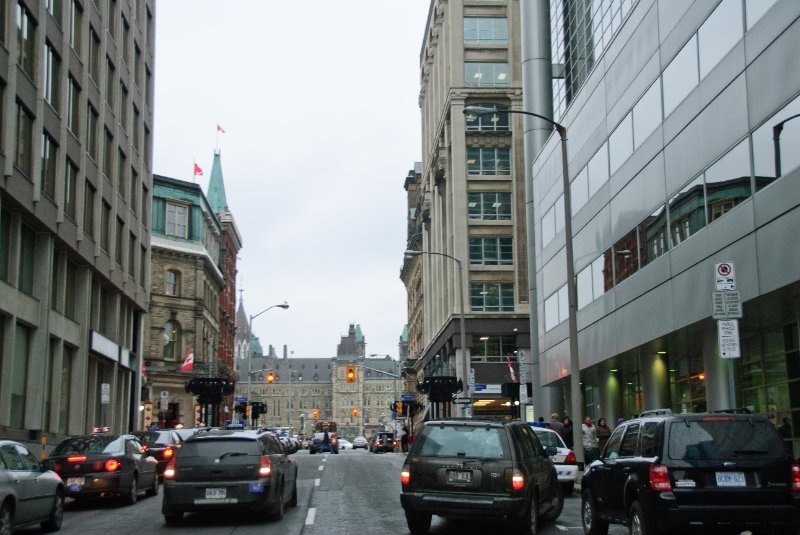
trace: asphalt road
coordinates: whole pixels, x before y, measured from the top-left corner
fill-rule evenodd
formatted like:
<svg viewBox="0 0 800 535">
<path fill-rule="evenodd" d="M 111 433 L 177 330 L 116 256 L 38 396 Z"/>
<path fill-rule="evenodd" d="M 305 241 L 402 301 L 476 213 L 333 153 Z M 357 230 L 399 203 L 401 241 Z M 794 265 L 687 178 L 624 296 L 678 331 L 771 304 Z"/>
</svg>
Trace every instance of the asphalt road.
<svg viewBox="0 0 800 535">
<path fill-rule="evenodd" d="M 401 454 L 373 454 L 363 450 L 346 450 L 337 455 L 325 454 L 310 455 L 306 450 L 291 456 L 298 462 L 298 507 L 288 509 L 282 521 L 271 521 L 257 515 L 222 513 L 188 513 L 179 527 L 166 527 L 161 512 L 162 493 L 155 497 L 147 498 L 142 494 L 138 503 L 132 506 L 123 506 L 111 500 L 81 504 L 68 500 L 61 535 L 162 534 L 196 533 L 250 535 L 273 533 L 284 535 L 379 534 L 408 534 L 404 514 L 399 502 L 400 487 L 399 474 L 405 456 Z M 432 534 L 484 535 L 507 532 L 507 528 L 496 523 L 470 522 L 450 522 L 435 516 L 431 529 Z M 580 500 L 576 494 L 566 499 L 564 511 L 554 523 L 541 524 L 539 533 L 545 535 L 566 533 L 581 534 L 579 514 Z M 609 532 L 618 535 L 627 532 L 623 527 L 613 526 Z M 41 533 L 37 526 L 24 529 L 20 533 Z"/>
</svg>

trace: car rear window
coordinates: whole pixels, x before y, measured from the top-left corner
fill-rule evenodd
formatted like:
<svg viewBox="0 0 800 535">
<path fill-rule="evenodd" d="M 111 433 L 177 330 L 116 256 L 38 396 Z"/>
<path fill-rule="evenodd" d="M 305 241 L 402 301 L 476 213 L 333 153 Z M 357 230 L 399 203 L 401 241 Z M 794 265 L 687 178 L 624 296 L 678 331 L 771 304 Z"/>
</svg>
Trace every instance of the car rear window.
<svg viewBox="0 0 800 535">
<path fill-rule="evenodd" d="M 215 440 L 195 440 L 185 442 L 182 446 L 179 454 L 180 458 L 195 457 L 205 457 L 220 458 L 223 454 L 231 455 L 240 454 L 261 456 L 261 450 L 256 440 L 252 439 L 243 440 L 229 439 Z"/>
<path fill-rule="evenodd" d="M 669 457 L 673 459 L 690 460 L 710 460 L 759 458 L 760 459 L 779 459 L 785 456 L 784 446 L 772 425 L 765 421 L 715 419 L 672 422 L 670 426 Z"/>
<path fill-rule="evenodd" d="M 509 459 L 510 455 L 505 437 L 503 428 L 491 427 L 451 426 L 430 426 L 425 429 L 420 440 L 418 454 L 422 456 L 441 457 L 474 457 L 494 459 Z"/>
<path fill-rule="evenodd" d="M 171 437 L 168 433 L 148 432 L 142 433 L 133 433 L 137 438 L 146 444 L 151 445 L 168 445 L 172 443 Z"/>
<path fill-rule="evenodd" d="M 534 431 L 542 446 L 549 447 L 554 447 L 561 448 L 565 447 L 561 442 L 558 437 L 556 433 L 552 432 L 548 432 L 536 431 L 534 428 Z"/>
<path fill-rule="evenodd" d="M 61 443 L 53 450 L 52 455 L 82 454 L 91 453 L 114 453 L 124 451 L 124 438 L 117 435 L 92 435 L 88 436 L 73 437 L 66 440 Z"/>
</svg>

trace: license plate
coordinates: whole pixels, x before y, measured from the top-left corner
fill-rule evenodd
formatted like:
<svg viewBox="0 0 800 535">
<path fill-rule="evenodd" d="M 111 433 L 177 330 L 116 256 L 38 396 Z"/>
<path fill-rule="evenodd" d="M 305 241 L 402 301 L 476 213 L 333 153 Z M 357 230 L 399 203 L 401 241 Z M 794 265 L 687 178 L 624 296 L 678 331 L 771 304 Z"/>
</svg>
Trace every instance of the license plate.
<svg viewBox="0 0 800 535">
<path fill-rule="evenodd" d="M 227 497 L 226 488 L 206 488 L 205 497 L 212 500 L 220 499 L 224 499 Z"/>
<path fill-rule="evenodd" d="M 555 463 L 560 463 L 564 461 L 566 456 L 564 455 L 555 455 L 552 457 L 552 461 Z"/>
<path fill-rule="evenodd" d="M 716 472 L 716 482 L 718 487 L 746 487 L 746 482 L 744 472 Z"/>
<path fill-rule="evenodd" d="M 248 489 L 250 493 L 263 493 L 264 491 L 264 487 L 263 483 L 250 483 L 249 485 L 249 489 Z"/>
<path fill-rule="evenodd" d="M 470 471 L 448 470 L 447 475 L 449 483 L 471 483 L 471 475 L 472 475 Z"/>
<path fill-rule="evenodd" d="M 84 482 L 84 477 L 69 477 L 66 482 L 67 486 L 74 487 L 78 487 L 83 486 Z"/>
</svg>

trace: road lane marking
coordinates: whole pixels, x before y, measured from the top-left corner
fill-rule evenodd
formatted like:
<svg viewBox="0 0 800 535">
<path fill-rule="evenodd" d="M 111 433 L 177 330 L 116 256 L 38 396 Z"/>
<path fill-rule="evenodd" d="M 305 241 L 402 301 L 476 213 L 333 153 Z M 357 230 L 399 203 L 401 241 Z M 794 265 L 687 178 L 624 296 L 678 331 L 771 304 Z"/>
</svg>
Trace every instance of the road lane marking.
<svg viewBox="0 0 800 535">
<path fill-rule="evenodd" d="M 318 468 L 319 472 L 320 471 L 324 470 L 324 466 L 320 465 Z"/>
<path fill-rule="evenodd" d="M 316 508 L 309 508 L 307 514 L 306 520 L 305 521 L 305 525 L 313 525 L 315 520 L 316 512 Z"/>
<path fill-rule="evenodd" d="M 315 480 L 314 486 L 316 487 L 319 487 L 320 485 L 320 479 L 318 478 L 316 479 Z"/>
</svg>

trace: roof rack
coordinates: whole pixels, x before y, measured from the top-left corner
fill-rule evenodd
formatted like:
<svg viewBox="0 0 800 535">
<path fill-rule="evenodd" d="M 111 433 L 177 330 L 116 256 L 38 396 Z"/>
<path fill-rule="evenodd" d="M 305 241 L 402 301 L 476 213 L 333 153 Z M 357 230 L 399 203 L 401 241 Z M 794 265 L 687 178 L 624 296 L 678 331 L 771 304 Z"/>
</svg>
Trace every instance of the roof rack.
<svg viewBox="0 0 800 535">
<path fill-rule="evenodd" d="M 745 407 L 739 408 L 731 408 L 715 410 L 708 412 L 715 413 L 719 413 L 742 414 L 752 414 L 751 410 Z"/>
<path fill-rule="evenodd" d="M 672 410 L 668 408 L 662 408 L 660 409 L 655 409 L 647 410 L 640 412 L 638 417 L 641 418 L 657 416 L 668 416 L 673 414 Z"/>
</svg>

